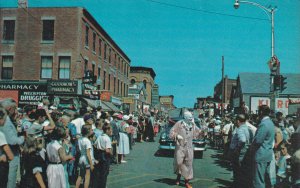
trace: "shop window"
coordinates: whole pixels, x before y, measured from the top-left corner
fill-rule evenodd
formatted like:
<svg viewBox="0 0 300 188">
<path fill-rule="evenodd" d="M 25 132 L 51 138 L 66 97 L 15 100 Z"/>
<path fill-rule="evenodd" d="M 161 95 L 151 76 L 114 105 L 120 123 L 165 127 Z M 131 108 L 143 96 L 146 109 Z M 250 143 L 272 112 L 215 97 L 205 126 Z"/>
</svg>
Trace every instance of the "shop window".
<svg viewBox="0 0 300 188">
<path fill-rule="evenodd" d="M 67 56 L 62 56 L 60 57 L 59 58 L 59 79 L 70 79 L 70 71 L 71 57 Z"/>
<path fill-rule="evenodd" d="M 45 41 L 53 41 L 54 39 L 54 20 L 43 20 L 43 25 L 42 40 Z"/>
<path fill-rule="evenodd" d="M 53 61 L 53 57 L 51 56 L 42 56 L 41 59 L 41 79 L 51 79 L 52 77 Z"/>
<path fill-rule="evenodd" d="M 8 41 L 14 41 L 14 36 L 15 24 L 15 20 L 4 20 L 3 31 L 3 40 Z"/>
<path fill-rule="evenodd" d="M 2 75 L 1 73 L 2 77 L 0 78 L 5 79 L 12 79 L 13 75 L 13 56 L 2 56 Z"/>
</svg>

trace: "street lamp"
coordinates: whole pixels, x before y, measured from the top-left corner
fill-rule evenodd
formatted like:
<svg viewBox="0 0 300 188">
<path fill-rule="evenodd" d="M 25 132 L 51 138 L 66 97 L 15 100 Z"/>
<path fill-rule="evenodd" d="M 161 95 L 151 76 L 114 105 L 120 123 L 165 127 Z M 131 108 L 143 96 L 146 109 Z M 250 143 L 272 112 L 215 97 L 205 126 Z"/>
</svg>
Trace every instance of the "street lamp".
<svg viewBox="0 0 300 188">
<path fill-rule="evenodd" d="M 274 102 L 271 102 L 271 109 L 275 109 L 275 98 L 277 93 L 273 86 L 274 82 L 274 76 L 279 75 L 280 75 L 280 65 L 276 56 L 275 55 L 275 51 L 274 28 L 274 14 L 276 10 L 277 9 L 272 7 L 268 8 L 266 7 L 254 2 L 241 0 L 235 0 L 234 7 L 236 9 L 238 9 L 240 7 L 240 3 L 243 3 L 252 5 L 257 7 L 264 11 L 264 12 L 268 17 L 268 18 L 271 23 L 271 56 L 270 61 L 272 64 L 275 59 L 276 63 L 276 71 L 274 75 L 272 68 L 270 66 L 271 71 L 270 78 L 270 86 L 271 100 L 274 100 Z M 273 104 L 274 106 L 272 106 Z"/>
</svg>

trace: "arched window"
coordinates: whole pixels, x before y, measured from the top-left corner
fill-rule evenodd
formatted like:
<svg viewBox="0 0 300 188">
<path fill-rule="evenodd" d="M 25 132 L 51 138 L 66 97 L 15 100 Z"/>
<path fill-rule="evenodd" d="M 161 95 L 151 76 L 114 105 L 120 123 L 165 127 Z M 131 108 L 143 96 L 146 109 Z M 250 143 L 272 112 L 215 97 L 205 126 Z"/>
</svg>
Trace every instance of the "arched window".
<svg viewBox="0 0 300 188">
<path fill-rule="evenodd" d="M 143 80 L 143 83 L 146 90 L 146 87 L 147 81 L 145 80 Z"/>
<path fill-rule="evenodd" d="M 136 80 L 135 82 L 135 79 L 131 79 L 131 83 L 132 85 L 135 84 Z"/>
</svg>

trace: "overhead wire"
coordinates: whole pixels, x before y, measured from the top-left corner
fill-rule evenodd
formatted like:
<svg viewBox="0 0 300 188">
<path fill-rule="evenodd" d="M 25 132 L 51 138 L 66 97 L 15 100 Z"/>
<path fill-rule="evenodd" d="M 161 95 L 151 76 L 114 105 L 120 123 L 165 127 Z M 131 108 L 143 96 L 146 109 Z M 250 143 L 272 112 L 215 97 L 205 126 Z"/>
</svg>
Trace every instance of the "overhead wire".
<svg viewBox="0 0 300 188">
<path fill-rule="evenodd" d="M 269 21 L 268 19 L 260 18 L 253 17 L 241 16 L 230 14 L 223 13 L 212 11 L 205 10 L 203 9 L 199 9 L 183 6 L 173 4 L 169 3 L 162 2 L 154 0 L 144 0 L 146 1 L 162 5 L 172 7 L 183 9 L 189 10 L 192 11 L 200 12 L 210 14 L 220 15 L 222 16 L 235 17 L 239 18 L 248 19 L 264 21 Z"/>
</svg>

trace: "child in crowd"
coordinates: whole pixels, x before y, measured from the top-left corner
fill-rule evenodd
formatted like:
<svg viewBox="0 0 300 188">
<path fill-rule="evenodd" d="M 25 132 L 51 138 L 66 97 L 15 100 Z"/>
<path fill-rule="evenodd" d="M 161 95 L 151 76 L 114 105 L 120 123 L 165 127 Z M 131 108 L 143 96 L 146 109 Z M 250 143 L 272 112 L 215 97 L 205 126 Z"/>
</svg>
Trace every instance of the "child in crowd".
<svg viewBox="0 0 300 188">
<path fill-rule="evenodd" d="M 84 184 L 84 188 L 88 188 L 90 183 L 90 179 L 91 171 L 95 170 L 94 169 L 93 158 L 92 148 L 92 144 L 89 138 L 93 133 L 92 128 L 91 126 L 86 124 L 86 125 L 83 126 L 81 132 L 82 136 L 79 140 L 78 143 L 80 154 L 79 165 L 78 163 L 79 170 L 78 177 L 76 183 L 76 188 L 79 188 L 82 180 L 84 177 L 85 181 Z"/>
</svg>

